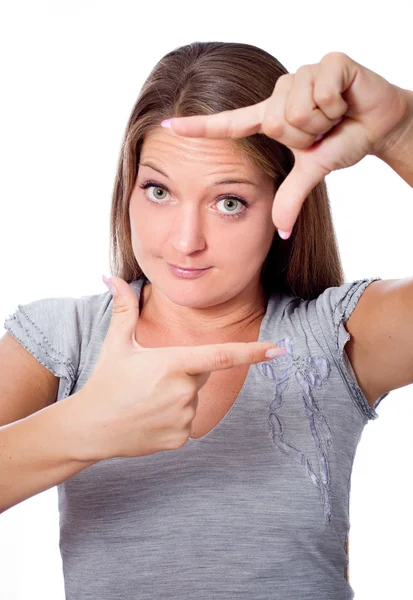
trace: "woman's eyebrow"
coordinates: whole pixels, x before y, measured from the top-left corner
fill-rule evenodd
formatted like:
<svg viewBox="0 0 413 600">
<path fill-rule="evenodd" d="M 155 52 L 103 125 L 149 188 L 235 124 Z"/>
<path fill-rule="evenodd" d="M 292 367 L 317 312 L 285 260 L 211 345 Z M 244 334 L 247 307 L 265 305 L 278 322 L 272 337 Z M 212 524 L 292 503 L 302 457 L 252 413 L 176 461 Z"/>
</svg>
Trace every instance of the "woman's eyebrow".
<svg viewBox="0 0 413 600">
<path fill-rule="evenodd" d="M 249 185 L 256 186 L 257 184 L 248 180 L 240 178 L 241 179 L 227 179 L 218 181 L 213 184 L 213 185 L 218 186 L 216 185 L 231 184 L 245 184 Z M 168 175 L 158 167 L 157 167 L 153 164 L 147 161 L 143 163 L 140 163 L 140 166 L 146 166 L 151 168 L 157 171 L 167 178 L 168 179 L 169 179 Z"/>
</svg>

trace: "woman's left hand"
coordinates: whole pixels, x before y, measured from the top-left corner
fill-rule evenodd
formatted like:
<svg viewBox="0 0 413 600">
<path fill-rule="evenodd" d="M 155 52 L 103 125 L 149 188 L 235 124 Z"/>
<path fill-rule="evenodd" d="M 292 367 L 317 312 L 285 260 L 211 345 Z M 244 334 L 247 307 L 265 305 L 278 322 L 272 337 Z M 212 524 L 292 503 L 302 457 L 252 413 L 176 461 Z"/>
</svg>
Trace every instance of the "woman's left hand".
<svg viewBox="0 0 413 600">
<path fill-rule="evenodd" d="M 313 188 L 330 172 L 354 165 L 367 155 L 376 155 L 392 145 L 413 122 L 412 108 L 404 89 L 390 83 L 382 77 L 338 51 L 326 54 L 319 63 L 301 66 L 295 74 L 284 74 L 278 78 L 271 97 L 255 105 L 205 116 L 194 116 L 171 119 L 171 130 L 180 136 L 216 138 L 241 138 L 257 133 L 265 134 L 291 149 L 295 158 L 294 167 L 276 192 L 272 212 L 272 217 L 275 227 L 284 232 L 291 232 L 306 198 Z"/>
</svg>

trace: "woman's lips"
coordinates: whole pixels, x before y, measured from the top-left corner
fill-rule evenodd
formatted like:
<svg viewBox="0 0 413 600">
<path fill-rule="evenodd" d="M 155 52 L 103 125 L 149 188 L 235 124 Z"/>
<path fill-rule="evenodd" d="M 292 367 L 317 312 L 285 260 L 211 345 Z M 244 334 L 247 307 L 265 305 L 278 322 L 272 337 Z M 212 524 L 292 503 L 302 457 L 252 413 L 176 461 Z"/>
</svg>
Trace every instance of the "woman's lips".
<svg viewBox="0 0 413 600">
<path fill-rule="evenodd" d="M 167 263 L 170 270 L 177 277 L 190 279 L 198 277 L 207 271 L 210 267 L 202 269 L 183 269 L 174 265 Z"/>
</svg>

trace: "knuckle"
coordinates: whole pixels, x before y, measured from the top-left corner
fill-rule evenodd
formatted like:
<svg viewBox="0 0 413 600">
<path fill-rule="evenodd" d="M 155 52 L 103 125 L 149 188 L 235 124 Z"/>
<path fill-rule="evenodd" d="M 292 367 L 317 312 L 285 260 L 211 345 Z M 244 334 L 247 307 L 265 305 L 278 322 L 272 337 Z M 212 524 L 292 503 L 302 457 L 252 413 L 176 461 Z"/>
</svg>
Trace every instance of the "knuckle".
<svg viewBox="0 0 413 600">
<path fill-rule="evenodd" d="M 284 134 L 285 126 L 278 116 L 270 113 L 269 113 L 264 117 L 262 129 L 265 134 L 271 137 L 280 137 Z"/>
<path fill-rule="evenodd" d="M 188 388 L 187 393 L 191 401 L 193 400 L 196 395 L 198 391 L 198 390 L 195 379 L 190 378 L 192 379 L 188 382 Z"/>
<path fill-rule="evenodd" d="M 197 389 L 195 383 L 190 381 L 187 381 L 181 388 L 179 393 L 179 397 L 180 403 L 182 406 L 186 406 L 189 401 L 190 403 L 193 399 Z"/>
<path fill-rule="evenodd" d="M 235 128 L 230 111 L 228 111 L 227 120 L 226 132 L 226 136 L 232 138 L 235 132 Z"/>
<path fill-rule="evenodd" d="M 320 62 L 339 62 L 339 63 L 347 61 L 349 59 L 348 55 L 342 52 L 334 51 L 328 53 L 322 58 Z"/>
<path fill-rule="evenodd" d="M 215 368 L 220 369 L 224 368 L 229 368 L 233 366 L 233 362 L 232 358 L 227 351 L 223 350 L 218 350 L 217 355 L 216 353 L 214 361 L 215 365 Z"/>
<path fill-rule="evenodd" d="M 184 426 L 186 427 L 190 426 L 194 418 L 195 418 L 196 412 L 195 408 L 192 405 L 186 409 L 184 415 Z"/>
<path fill-rule="evenodd" d="M 112 314 L 120 314 L 128 312 L 128 307 L 127 305 L 119 304 L 114 304 L 112 308 Z"/>
<path fill-rule="evenodd" d="M 307 72 L 313 66 L 309 65 L 302 65 L 297 69 L 296 74 L 299 73 Z"/>
<path fill-rule="evenodd" d="M 314 100 L 315 100 L 317 104 L 321 104 L 321 105 L 330 103 L 335 97 L 336 96 L 336 92 L 330 88 L 322 88 L 324 89 L 320 89 L 314 90 Z"/>
<path fill-rule="evenodd" d="M 301 125 L 307 122 L 308 115 L 308 111 L 302 107 L 298 106 L 291 106 L 286 108 L 286 116 L 289 122 L 294 124 Z"/>
<path fill-rule="evenodd" d="M 223 130 L 223 134 L 227 137 L 232 137 L 234 129 L 232 118 L 232 110 L 225 110 L 218 114 L 216 118 L 217 125 L 219 125 L 219 128 Z"/>
<path fill-rule="evenodd" d="M 276 86 L 290 86 L 294 78 L 294 74 L 290 73 L 285 73 L 278 77 L 276 84 Z"/>
</svg>

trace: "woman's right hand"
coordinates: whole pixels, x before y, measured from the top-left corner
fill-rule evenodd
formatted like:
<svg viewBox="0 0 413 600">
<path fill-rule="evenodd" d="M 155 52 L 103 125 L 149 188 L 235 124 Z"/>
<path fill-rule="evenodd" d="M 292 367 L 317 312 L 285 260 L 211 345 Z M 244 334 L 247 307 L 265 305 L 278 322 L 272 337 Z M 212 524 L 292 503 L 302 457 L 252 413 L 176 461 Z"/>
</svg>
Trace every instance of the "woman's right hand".
<svg viewBox="0 0 413 600">
<path fill-rule="evenodd" d="M 179 448 L 186 444 L 190 436 L 191 424 L 196 414 L 198 399 L 198 392 L 207 381 L 212 371 L 231 368 L 240 365 L 265 361 L 265 351 L 275 346 L 270 342 L 228 343 L 183 347 L 144 348 L 136 342 L 135 333 L 139 317 L 139 300 L 130 286 L 120 277 L 110 277 L 118 291 L 114 297 L 111 322 L 94 369 L 83 387 L 73 398 L 76 402 L 85 445 L 84 454 L 88 459 L 97 461 L 117 457 L 136 457 Z"/>
</svg>

